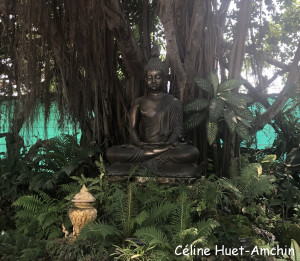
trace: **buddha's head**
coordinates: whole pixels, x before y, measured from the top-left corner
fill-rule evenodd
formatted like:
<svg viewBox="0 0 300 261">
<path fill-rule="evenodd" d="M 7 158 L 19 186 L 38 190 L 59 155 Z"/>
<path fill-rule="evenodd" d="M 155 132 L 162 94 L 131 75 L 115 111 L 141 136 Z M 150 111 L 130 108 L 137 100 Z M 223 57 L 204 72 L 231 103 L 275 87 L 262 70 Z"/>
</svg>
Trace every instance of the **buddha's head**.
<svg viewBox="0 0 300 261">
<path fill-rule="evenodd" d="M 148 63 L 145 67 L 144 69 L 145 73 L 145 79 L 147 86 L 148 90 L 152 92 L 160 92 L 164 91 L 166 83 L 166 77 L 168 73 L 164 61 L 163 63 L 159 57 L 159 52 L 157 47 L 154 47 L 151 52 L 152 52 L 151 57 Z"/>
</svg>

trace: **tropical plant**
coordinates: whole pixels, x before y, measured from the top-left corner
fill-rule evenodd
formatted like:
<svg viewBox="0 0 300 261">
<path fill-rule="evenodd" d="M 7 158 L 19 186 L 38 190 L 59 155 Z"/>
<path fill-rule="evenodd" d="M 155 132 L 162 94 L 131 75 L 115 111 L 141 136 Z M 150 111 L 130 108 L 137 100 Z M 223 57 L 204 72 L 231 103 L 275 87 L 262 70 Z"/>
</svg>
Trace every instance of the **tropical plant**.
<svg viewBox="0 0 300 261">
<path fill-rule="evenodd" d="M 71 261 L 75 260 L 82 261 L 103 261 L 110 260 L 109 256 L 110 254 L 109 250 L 110 242 L 101 241 L 101 240 L 96 241 L 91 241 L 87 239 L 78 239 L 73 242 L 67 239 L 56 239 L 48 241 L 46 247 L 46 251 L 50 259 L 50 260 L 65 261 Z"/>
<path fill-rule="evenodd" d="M 207 79 L 196 77 L 195 82 L 196 86 L 202 90 L 208 93 L 211 98 L 209 101 L 203 98 L 199 98 L 192 101 L 185 106 L 184 111 L 189 115 L 185 123 L 185 127 L 188 129 L 194 128 L 200 125 L 205 119 L 206 121 L 207 140 L 211 146 L 216 139 L 219 129 L 219 120 L 225 120 L 226 124 L 232 133 L 236 133 L 243 139 L 247 140 L 249 137 L 249 133 L 248 129 L 252 127 L 249 121 L 253 120 L 253 116 L 246 103 L 249 101 L 250 97 L 245 94 L 240 93 L 236 90 L 243 84 L 243 81 L 238 79 L 229 79 L 219 84 L 218 74 L 212 72 Z"/>
<path fill-rule="evenodd" d="M 291 258 L 293 261 L 297 261 L 300 260 L 300 248 L 297 242 L 293 239 L 291 241 L 291 249 L 293 249 L 293 254 L 292 252 Z"/>
<path fill-rule="evenodd" d="M 274 171 L 273 175 L 276 177 L 276 181 L 277 193 L 272 197 L 270 201 L 270 205 L 274 208 L 279 207 L 279 211 L 282 217 L 287 219 L 291 218 L 294 214 L 297 218 L 298 213 L 297 208 L 300 198 L 299 186 L 299 182 L 294 179 L 290 171 L 281 172 L 279 171 Z"/>
<path fill-rule="evenodd" d="M 94 167 L 91 162 L 91 157 L 95 155 L 99 150 L 95 147 L 80 148 L 75 134 L 74 136 L 68 135 L 60 135 L 62 136 L 52 138 L 44 141 L 39 141 L 34 145 L 31 148 L 25 156 L 28 171 L 23 172 L 19 175 L 18 180 L 21 183 L 29 185 L 29 189 L 34 191 L 43 190 L 52 190 L 59 184 L 66 183 L 70 180 L 69 176 L 78 174 L 90 170 Z"/>
<path fill-rule="evenodd" d="M 24 235 L 21 231 L 15 230 L 7 230 L 9 231 L 2 232 L 0 236 L 0 252 L 2 260 L 37 260 L 41 258 L 48 258 L 46 251 L 46 241 L 41 239 L 37 240 L 33 236 Z"/>
<path fill-rule="evenodd" d="M 130 240 L 125 240 L 129 243 L 126 247 L 122 247 L 116 246 L 116 251 L 111 255 L 114 256 L 114 260 L 130 260 L 135 259 L 143 261 L 153 260 L 153 261 L 157 259 L 151 258 L 151 254 L 147 253 L 150 252 L 154 247 L 155 246 L 148 247 L 150 246 L 139 245 L 134 242 Z"/>
<path fill-rule="evenodd" d="M 19 208 L 16 214 L 16 225 L 19 231 L 21 231 L 26 235 L 32 236 L 37 239 L 51 239 L 56 238 L 62 235 L 61 228 L 62 224 L 66 224 L 70 223 L 66 215 L 67 214 L 64 208 L 64 202 L 56 200 L 44 192 L 39 190 L 38 194 L 26 195 L 22 196 L 16 200 L 12 205 Z"/>
</svg>

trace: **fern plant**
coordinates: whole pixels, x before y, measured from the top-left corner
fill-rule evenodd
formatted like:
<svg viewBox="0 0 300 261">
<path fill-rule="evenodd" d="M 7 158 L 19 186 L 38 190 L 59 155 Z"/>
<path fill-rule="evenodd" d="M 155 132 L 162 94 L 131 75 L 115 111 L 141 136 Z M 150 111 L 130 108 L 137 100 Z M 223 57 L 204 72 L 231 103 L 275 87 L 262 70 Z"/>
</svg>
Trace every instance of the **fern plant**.
<svg viewBox="0 0 300 261">
<path fill-rule="evenodd" d="M 239 88 L 243 83 L 243 81 L 236 79 L 229 79 L 219 84 L 218 74 L 212 72 L 207 79 L 196 77 L 195 82 L 196 86 L 207 93 L 212 97 L 209 101 L 203 98 L 199 98 L 192 101 L 185 106 L 184 111 L 189 115 L 185 123 L 185 127 L 188 129 L 194 128 L 198 126 L 204 121 L 206 121 L 207 139 L 209 144 L 212 145 L 216 139 L 219 130 L 219 126 L 218 122 L 222 119 L 226 122 L 226 124 L 232 133 L 236 133 L 243 139 L 249 139 L 249 132 L 248 130 L 251 126 L 249 121 L 253 120 L 253 116 L 247 106 L 246 102 L 250 99 L 247 95 L 236 92 L 235 90 Z"/>
<path fill-rule="evenodd" d="M 235 178 L 234 182 L 241 192 L 243 196 L 243 203 L 248 204 L 254 200 L 264 195 L 270 195 L 274 191 L 275 187 L 273 183 L 275 180 L 274 176 L 266 175 L 261 172 L 262 166 L 258 163 L 254 163 L 248 165 L 242 169 L 241 175 Z"/>
<path fill-rule="evenodd" d="M 59 201 L 53 198 L 47 194 L 39 190 L 38 194 L 29 195 L 25 195 L 17 199 L 12 205 L 16 207 L 20 207 L 16 214 L 16 223 L 18 230 L 22 231 L 26 235 L 30 235 L 36 238 L 43 239 L 47 239 L 56 238 L 62 235 L 61 228 L 61 224 L 69 222 L 65 212 L 64 205 L 63 201 Z"/>
<path fill-rule="evenodd" d="M 26 170 L 21 172 L 17 179 L 19 183 L 28 185 L 30 190 L 33 191 L 45 190 L 50 191 L 57 188 L 58 184 L 66 183 L 70 181 L 70 175 L 78 175 L 83 169 L 92 168 L 89 157 L 95 154 L 99 150 L 95 147 L 81 148 L 77 141 L 76 136 L 66 135 L 60 135 L 62 136 L 55 137 L 43 142 L 42 145 L 36 146 L 34 144 L 25 157 L 26 161 L 24 166 L 27 166 Z"/>
</svg>

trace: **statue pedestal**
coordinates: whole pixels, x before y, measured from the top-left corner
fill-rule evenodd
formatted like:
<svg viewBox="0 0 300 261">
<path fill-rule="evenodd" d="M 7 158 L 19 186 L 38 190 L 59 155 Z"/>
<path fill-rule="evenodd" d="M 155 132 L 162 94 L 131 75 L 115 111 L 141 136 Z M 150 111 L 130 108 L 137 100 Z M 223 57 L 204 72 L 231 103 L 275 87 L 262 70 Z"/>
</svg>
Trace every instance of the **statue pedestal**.
<svg viewBox="0 0 300 261">
<path fill-rule="evenodd" d="M 186 185 L 190 185 L 194 183 L 199 179 L 197 178 L 179 178 L 153 177 L 149 177 L 135 176 L 131 178 L 131 180 L 140 186 L 144 186 L 149 182 L 154 180 L 156 184 L 167 185 L 172 185 L 179 182 L 184 184 Z M 128 177 L 126 176 L 110 176 L 104 175 L 104 179 L 111 183 L 126 184 L 128 183 Z"/>
<path fill-rule="evenodd" d="M 194 164 L 166 164 L 158 165 L 160 164 L 155 164 L 151 161 L 139 165 L 135 164 L 125 163 L 114 163 L 107 167 L 107 176 L 127 176 L 125 177 L 132 176 L 151 177 L 168 178 L 199 178 L 201 175 L 201 169 Z"/>
</svg>

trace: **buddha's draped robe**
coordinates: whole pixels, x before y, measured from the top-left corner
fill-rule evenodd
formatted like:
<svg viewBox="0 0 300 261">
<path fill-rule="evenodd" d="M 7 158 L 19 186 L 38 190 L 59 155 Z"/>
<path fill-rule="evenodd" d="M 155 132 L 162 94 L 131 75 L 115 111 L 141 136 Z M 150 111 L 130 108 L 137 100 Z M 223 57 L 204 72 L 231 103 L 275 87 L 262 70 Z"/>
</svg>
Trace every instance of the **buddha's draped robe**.
<svg viewBox="0 0 300 261">
<path fill-rule="evenodd" d="M 108 149 L 106 156 L 111 163 L 115 162 L 126 163 L 135 163 L 142 162 L 145 160 L 144 151 L 155 149 L 166 144 L 176 142 L 177 144 L 175 147 L 153 158 L 162 164 L 167 163 L 192 163 L 197 159 L 199 152 L 194 146 L 182 143 L 178 143 L 178 138 L 182 136 L 183 126 L 182 107 L 180 102 L 171 95 L 165 93 L 159 108 L 152 109 L 151 106 L 146 110 L 141 106 L 141 112 L 138 130 L 140 141 L 146 143 L 142 148 L 131 144 L 127 144 L 118 146 L 114 146 Z M 140 97 L 137 101 L 142 103 L 144 97 Z"/>
</svg>

